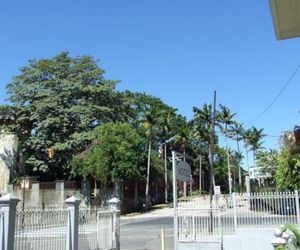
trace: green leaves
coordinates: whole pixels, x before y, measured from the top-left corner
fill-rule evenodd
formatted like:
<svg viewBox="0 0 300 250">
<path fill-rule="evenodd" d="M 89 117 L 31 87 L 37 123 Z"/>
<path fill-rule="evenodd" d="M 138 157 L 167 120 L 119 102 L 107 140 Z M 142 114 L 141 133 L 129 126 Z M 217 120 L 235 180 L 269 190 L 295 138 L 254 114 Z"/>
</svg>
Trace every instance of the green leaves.
<svg viewBox="0 0 300 250">
<path fill-rule="evenodd" d="M 93 128 L 105 122 L 116 120 L 126 116 L 119 108 L 122 104 L 122 99 L 115 90 L 117 81 L 106 80 L 103 76 L 104 71 L 98 67 L 97 63 L 92 57 L 86 56 L 70 57 L 65 51 L 51 59 L 42 59 L 29 61 L 29 65 L 20 69 L 20 75 L 16 76 L 11 83 L 6 86 L 10 95 L 9 99 L 13 104 L 13 109 L 17 110 L 12 128 L 13 131 L 18 134 L 21 144 L 22 150 L 27 153 L 28 158 L 26 162 L 28 174 L 34 171 L 48 172 L 47 177 L 57 178 L 61 178 L 61 175 L 68 175 L 69 161 L 72 156 L 85 149 L 92 139 L 91 135 Z M 54 147 L 57 152 L 53 160 L 49 160 L 45 151 L 48 147 Z M 59 169 L 59 171 L 53 171 L 53 169 Z"/>
<path fill-rule="evenodd" d="M 300 155 L 298 154 L 294 154 L 287 149 L 283 149 L 279 156 L 279 160 L 278 167 L 276 171 L 276 183 L 277 187 L 283 190 L 296 190 L 300 188 Z"/>
<path fill-rule="evenodd" d="M 143 141 L 136 131 L 127 123 L 106 123 L 94 129 L 94 143 L 83 154 L 76 157 L 72 162 L 73 168 L 73 173 L 76 173 L 85 177 L 85 178 L 92 177 L 104 184 L 108 181 L 113 181 L 121 179 L 133 180 L 141 178 L 143 173 L 140 167 L 145 156 L 144 154 Z"/>
</svg>

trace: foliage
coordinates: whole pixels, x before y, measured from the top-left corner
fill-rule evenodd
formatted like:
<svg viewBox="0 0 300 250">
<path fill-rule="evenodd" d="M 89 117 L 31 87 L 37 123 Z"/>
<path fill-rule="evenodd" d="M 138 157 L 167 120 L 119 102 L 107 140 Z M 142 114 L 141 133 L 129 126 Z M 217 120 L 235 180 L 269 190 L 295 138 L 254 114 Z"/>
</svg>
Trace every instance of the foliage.
<svg viewBox="0 0 300 250">
<path fill-rule="evenodd" d="M 268 150 L 262 150 L 257 153 L 257 165 L 260 169 L 261 174 L 264 175 L 270 175 L 272 178 L 272 183 L 276 183 L 275 182 L 276 169 L 278 168 L 278 152 L 275 150 L 272 149 Z"/>
<path fill-rule="evenodd" d="M 89 145 L 92 139 L 92 132 L 93 128 L 105 122 L 126 119 L 126 112 L 127 105 L 123 104 L 123 96 L 114 90 L 117 82 L 105 79 L 103 70 L 99 68 L 96 61 L 91 56 L 80 56 L 72 58 L 66 53 L 62 53 L 51 59 L 30 60 L 28 66 L 20 68 L 20 75 L 14 77 L 12 82 L 7 86 L 9 97 L 14 109 L 19 110 L 11 128 L 19 137 L 22 150 L 26 159 L 27 172 L 35 171 L 44 172 L 53 178 L 67 178 L 70 159 Z M 49 147 L 53 147 L 55 151 L 54 159 L 48 159 L 46 151 Z"/>
<path fill-rule="evenodd" d="M 81 155 L 74 158 L 73 163 L 73 173 L 84 177 L 85 178 L 91 177 L 103 183 L 109 181 L 113 182 L 120 179 L 131 180 L 142 178 L 144 169 L 141 167 L 141 163 L 145 157 L 143 151 L 143 141 L 136 131 L 127 123 L 110 123 L 112 122 L 98 126 L 94 131 L 94 143 L 91 148 L 90 148 Z"/>
<path fill-rule="evenodd" d="M 256 154 L 259 148 L 260 149 L 262 146 L 262 139 L 265 135 L 263 133 L 263 129 L 257 129 L 256 127 L 252 126 L 252 127 L 244 132 L 244 138 L 245 142 L 249 147 L 250 145 L 250 150 L 251 150 Z"/>
<path fill-rule="evenodd" d="M 8 131 L 9 131 L 9 129 L 10 125 L 14 123 L 18 112 L 19 110 L 15 107 L 14 107 L 7 105 L 0 105 L 0 126 L 1 130 Z"/>
<path fill-rule="evenodd" d="M 287 149 L 283 149 L 279 156 L 279 158 L 278 167 L 276 171 L 276 184 L 278 188 L 285 190 L 298 190 L 300 187 L 300 155 L 298 154 L 293 154 Z"/>
<path fill-rule="evenodd" d="M 288 230 L 288 233 L 291 232 L 293 236 L 292 244 L 295 250 L 296 249 L 300 249 L 300 232 L 298 228 L 293 224 L 288 224 L 284 225 L 285 230 Z"/>
</svg>

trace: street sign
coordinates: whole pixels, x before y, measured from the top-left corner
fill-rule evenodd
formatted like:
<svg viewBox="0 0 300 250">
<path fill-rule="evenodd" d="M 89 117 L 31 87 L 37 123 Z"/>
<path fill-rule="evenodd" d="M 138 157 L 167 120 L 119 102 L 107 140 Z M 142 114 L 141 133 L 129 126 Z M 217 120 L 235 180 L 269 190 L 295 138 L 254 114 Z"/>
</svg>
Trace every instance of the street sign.
<svg viewBox="0 0 300 250">
<path fill-rule="evenodd" d="M 176 172 L 177 180 L 182 181 L 182 182 L 189 181 L 191 177 L 191 169 L 188 163 L 184 161 L 181 161 L 177 163 Z"/>
</svg>

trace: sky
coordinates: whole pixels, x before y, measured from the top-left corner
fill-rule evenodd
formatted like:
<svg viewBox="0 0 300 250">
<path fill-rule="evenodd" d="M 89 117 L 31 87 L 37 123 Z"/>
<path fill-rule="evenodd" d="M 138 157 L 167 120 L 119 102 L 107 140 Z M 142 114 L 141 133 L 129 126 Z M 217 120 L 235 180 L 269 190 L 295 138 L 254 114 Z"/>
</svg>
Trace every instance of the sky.
<svg viewBox="0 0 300 250">
<path fill-rule="evenodd" d="M 278 146 L 278 138 L 282 131 L 291 130 L 300 120 L 300 104 L 299 100 L 300 86 L 300 71 L 296 74 L 280 96 L 262 117 L 248 124 L 267 107 L 285 85 L 299 64 L 300 38 L 291 39 L 280 41 L 276 39 L 268 0 L 150 0 L 42 0 L 11 0 L 0 2 L 0 104 L 7 104 L 6 84 L 11 81 L 12 77 L 19 74 L 18 68 L 27 65 L 29 59 L 50 58 L 63 51 L 68 51 L 71 56 L 90 55 L 99 61 L 99 66 L 106 71 L 105 78 L 121 81 L 117 89 L 143 92 L 159 97 L 166 103 L 178 109 L 178 113 L 185 115 L 189 120 L 193 115 L 192 108 L 213 101 L 213 92 L 217 90 L 217 102 L 227 106 L 236 114 L 235 119 L 244 124 L 265 129 L 264 147 L 273 148 Z"/>
</svg>

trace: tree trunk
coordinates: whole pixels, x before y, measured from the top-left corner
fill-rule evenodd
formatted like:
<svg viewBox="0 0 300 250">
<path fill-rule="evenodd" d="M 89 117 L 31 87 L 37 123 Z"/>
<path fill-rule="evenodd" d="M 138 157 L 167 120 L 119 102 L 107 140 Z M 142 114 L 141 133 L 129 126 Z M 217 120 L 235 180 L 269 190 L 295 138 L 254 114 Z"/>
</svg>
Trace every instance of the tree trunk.
<svg viewBox="0 0 300 250">
<path fill-rule="evenodd" d="M 256 168 L 256 151 L 257 150 L 253 149 L 253 164 Z"/>
<path fill-rule="evenodd" d="M 138 183 L 136 179 L 134 182 L 134 209 L 137 209 L 139 205 L 138 202 Z"/>
<path fill-rule="evenodd" d="M 249 162 L 248 149 L 247 145 L 245 145 L 246 155 L 247 165 L 248 171 L 249 173 Z"/>
<path fill-rule="evenodd" d="M 229 150 L 228 145 L 227 127 L 227 124 L 225 124 L 225 128 L 226 144 L 227 159 L 228 175 L 228 182 L 229 192 L 230 196 L 232 192 L 232 184 L 231 177 L 230 162 Z"/>
<path fill-rule="evenodd" d="M 187 195 L 187 185 L 186 181 L 184 182 L 183 183 L 183 192 L 185 198 Z M 186 151 L 185 153 L 185 148 L 183 145 L 183 161 L 185 162 L 186 161 L 185 157 Z"/>
<path fill-rule="evenodd" d="M 199 169 L 199 195 L 201 195 L 202 191 L 202 158 L 200 154 L 200 160 L 199 164 L 200 162 Z"/>
<path fill-rule="evenodd" d="M 238 168 L 239 184 L 239 188 L 241 193 L 243 192 L 242 181 L 241 172 L 240 159 L 238 159 Z M 240 156 L 240 150 L 238 138 L 236 138 L 237 144 L 238 155 Z"/>
<path fill-rule="evenodd" d="M 151 139 L 149 139 L 148 152 L 147 170 L 147 178 L 146 182 L 145 199 L 145 210 L 148 211 L 149 209 L 149 201 L 150 203 L 149 194 L 149 187 L 150 171 L 151 155 Z"/>
<path fill-rule="evenodd" d="M 97 189 L 97 181 L 95 177 L 94 178 L 94 189 Z"/>
<path fill-rule="evenodd" d="M 165 179 L 165 203 L 168 203 L 168 185 L 167 170 L 167 145 L 165 142 L 164 147 L 164 155 L 165 171 L 165 177 L 164 175 Z"/>
</svg>

